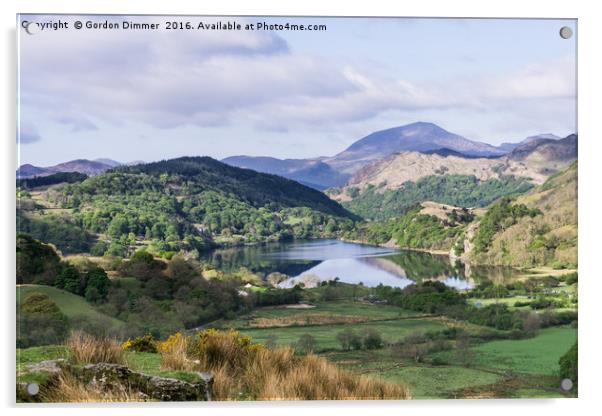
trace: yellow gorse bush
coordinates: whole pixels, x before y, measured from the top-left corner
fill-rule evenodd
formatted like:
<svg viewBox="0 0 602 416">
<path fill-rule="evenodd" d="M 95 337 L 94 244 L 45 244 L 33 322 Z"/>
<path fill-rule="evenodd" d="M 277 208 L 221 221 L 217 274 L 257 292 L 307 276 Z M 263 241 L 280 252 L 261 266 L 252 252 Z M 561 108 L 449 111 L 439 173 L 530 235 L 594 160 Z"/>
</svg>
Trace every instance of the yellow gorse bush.
<svg viewBox="0 0 602 416">
<path fill-rule="evenodd" d="M 149 352 L 153 353 L 157 352 L 156 343 L 157 343 L 153 336 L 149 334 L 141 336 L 139 336 L 133 339 L 127 338 L 129 339 L 121 344 L 122 349 L 128 351 L 145 352 Z"/>
</svg>

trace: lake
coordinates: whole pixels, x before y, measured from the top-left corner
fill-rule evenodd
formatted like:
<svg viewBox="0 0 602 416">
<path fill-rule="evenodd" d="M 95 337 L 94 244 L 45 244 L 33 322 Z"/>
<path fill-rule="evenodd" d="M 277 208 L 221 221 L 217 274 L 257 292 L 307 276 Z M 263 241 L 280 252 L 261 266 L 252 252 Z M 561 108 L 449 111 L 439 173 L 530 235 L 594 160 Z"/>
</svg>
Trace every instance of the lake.
<svg viewBox="0 0 602 416">
<path fill-rule="evenodd" d="M 295 241 L 212 250 L 201 254 L 201 259 L 218 269 L 227 272 L 237 272 L 243 267 L 254 273 L 260 273 L 266 276 L 272 273 L 281 273 L 287 276 L 278 284 L 282 287 L 291 287 L 298 283 L 304 283 L 306 287 L 312 287 L 322 281 L 338 278 L 341 282 L 354 283 L 372 287 L 381 284 L 396 287 L 404 287 L 412 283 L 427 280 L 438 280 L 449 286 L 462 290 L 472 288 L 481 281 L 489 279 L 497 283 L 506 282 L 518 273 L 510 268 L 471 266 L 458 261 L 453 261 L 447 256 L 404 250 L 399 250 L 339 241 L 332 239 L 323 240 Z"/>
</svg>

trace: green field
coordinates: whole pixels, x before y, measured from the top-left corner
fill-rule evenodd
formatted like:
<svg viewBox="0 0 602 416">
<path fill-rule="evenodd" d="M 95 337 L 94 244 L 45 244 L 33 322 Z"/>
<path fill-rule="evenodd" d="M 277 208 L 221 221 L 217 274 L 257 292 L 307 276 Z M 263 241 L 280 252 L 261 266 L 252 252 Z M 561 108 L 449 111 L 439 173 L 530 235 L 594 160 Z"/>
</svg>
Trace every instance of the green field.
<svg viewBox="0 0 602 416">
<path fill-rule="evenodd" d="M 119 328 L 123 326 L 124 322 L 106 315 L 98 311 L 83 298 L 69 292 L 54 287 L 41 285 L 19 285 L 16 289 L 16 296 L 17 304 L 29 294 L 35 292 L 47 294 L 57 305 L 63 314 L 70 318 L 81 316 L 94 320 L 104 320 L 111 323 L 114 328 Z"/>
<path fill-rule="evenodd" d="M 522 340 L 503 340 L 489 342 L 475 347 L 475 366 L 480 366 L 514 371 L 524 373 L 551 375 L 556 374 L 558 367 L 558 359 L 577 341 L 577 330 L 572 328 L 549 328 L 543 330 L 534 338 Z"/>
<path fill-rule="evenodd" d="M 262 307 L 255 310 L 234 320 L 219 322 L 220 326 L 231 328 L 244 329 L 263 326 L 260 322 L 269 323 L 273 321 L 270 326 L 287 326 L 295 323 L 293 321 L 287 324 L 287 318 L 299 321 L 299 317 L 308 318 L 303 324 L 308 324 L 319 322 L 321 317 L 327 323 L 343 323 L 347 317 L 359 321 L 369 321 L 390 320 L 403 318 L 425 316 L 420 313 L 399 308 L 394 306 L 345 301 L 333 301 L 331 302 L 321 302 L 314 305 L 309 305 L 305 308 L 293 308 L 289 306 Z"/>
<path fill-rule="evenodd" d="M 396 342 L 401 340 L 410 333 L 444 329 L 446 326 L 438 320 L 416 319 L 401 319 L 401 320 L 366 322 L 351 324 L 330 325 L 302 326 L 279 328 L 242 329 L 241 332 L 252 337 L 255 342 L 264 343 L 272 336 L 276 336 L 275 343 L 278 345 L 294 345 L 303 334 L 309 334 L 315 338 L 318 351 L 330 349 L 341 349 L 340 344 L 336 337 L 337 333 L 345 329 L 350 328 L 361 333 L 364 330 L 369 328 L 378 331 L 385 342 Z"/>
</svg>

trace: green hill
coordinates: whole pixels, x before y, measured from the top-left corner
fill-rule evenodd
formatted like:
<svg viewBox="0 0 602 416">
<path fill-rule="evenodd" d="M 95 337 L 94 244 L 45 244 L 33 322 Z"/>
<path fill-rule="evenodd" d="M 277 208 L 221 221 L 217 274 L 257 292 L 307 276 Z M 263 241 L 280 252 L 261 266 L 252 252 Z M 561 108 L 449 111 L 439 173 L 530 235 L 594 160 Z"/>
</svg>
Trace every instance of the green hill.
<svg viewBox="0 0 602 416">
<path fill-rule="evenodd" d="M 491 237 L 485 250 L 475 246 L 469 256 L 478 262 L 526 267 L 533 266 L 550 266 L 556 268 L 573 268 L 577 266 L 577 165 L 575 161 L 569 168 L 550 177 L 545 183 L 518 197 L 514 203 L 516 205 L 522 204 L 532 210 L 540 210 L 540 215 L 527 215 L 510 222 L 505 221 Z M 491 208 L 481 221 L 474 241 L 480 237 L 482 223 L 487 220 Z"/>
<path fill-rule="evenodd" d="M 230 166 L 207 157 L 184 157 L 152 163 L 119 167 L 77 183 L 56 185 L 41 192 L 36 201 L 53 208 L 44 210 L 45 216 L 36 216 L 34 211 L 27 213 L 27 221 L 22 221 L 23 230 L 44 241 L 53 241 L 59 249 L 73 251 L 73 247 L 85 247 L 81 244 L 63 244 L 64 238 L 56 238 L 49 230 L 66 233 L 66 228 L 45 226 L 55 220 L 57 208 L 70 218 L 69 225 L 79 227 L 83 232 L 100 237 L 100 243 L 90 249 L 94 255 L 106 254 L 124 256 L 135 246 L 151 244 L 149 249 L 157 254 L 164 252 L 202 250 L 219 243 L 233 243 L 274 241 L 292 238 L 334 237 L 340 230 L 351 228 L 356 217 L 322 193 L 291 180 L 276 176 Z"/>
<path fill-rule="evenodd" d="M 25 285 L 18 285 L 16 288 L 16 295 L 17 305 L 28 295 L 34 292 L 46 294 L 55 302 L 63 314 L 69 318 L 80 317 L 84 317 L 88 318 L 92 321 L 96 321 L 103 320 L 111 323 L 115 329 L 120 328 L 124 325 L 124 322 L 104 314 L 98 311 L 83 298 L 71 293 L 51 286 L 27 284 Z"/>
</svg>

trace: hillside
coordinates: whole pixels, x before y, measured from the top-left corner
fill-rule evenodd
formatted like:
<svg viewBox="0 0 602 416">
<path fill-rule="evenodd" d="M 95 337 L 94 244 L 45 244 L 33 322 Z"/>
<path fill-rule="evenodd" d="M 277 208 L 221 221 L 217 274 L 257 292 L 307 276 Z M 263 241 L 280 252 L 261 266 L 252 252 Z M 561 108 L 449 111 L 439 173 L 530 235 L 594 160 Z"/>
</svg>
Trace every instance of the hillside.
<svg viewBox="0 0 602 416">
<path fill-rule="evenodd" d="M 543 184 L 533 189 L 529 192 L 517 198 L 516 204 L 523 204 L 529 208 L 539 210 L 542 215 L 524 216 L 510 226 L 503 227 L 490 238 L 491 242 L 487 248 L 479 250 L 472 244 L 464 244 L 470 249 L 466 255 L 475 261 L 491 264 L 501 264 L 525 267 L 541 265 L 546 265 L 558 268 L 573 268 L 577 266 L 577 163 L 575 162 L 566 170 L 552 176 Z M 477 238 L 480 231 L 480 226 L 476 231 Z"/>
<path fill-rule="evenodd" d="M 217 244 L 274 241 L 296 237 L 301 238 L 335 236 L 340 229 L 351 227 L 355 217 L 337 203 L 318 191 L 284 178 L 230 166 L 207 157 L 185 157 L 147 164 L 119 167 L 77 183 L 54 185 L 35 193 L 35 204 L 21 204 L 34 208 L 26 213 L 18 212 L 22 230 L 44 241 L 52 241 L 59 249 L 72 252 L 85 247 L 84 240 L 90 240 L 90 234 L 99 240 L 90 250 L 97 255 L 107 254 L 124 256 L 143 244 L 155 253 L 201 250 Z M 29 198 L 24 193 L 23 202 Z"/>
<path fill-rule="evenodd" d="M 530 137 L 518 143 L 505 143 L 497 147 L 485 143 L 473 141 L 448 131 L 432 123 L 418 122 L 374 132 L 356 141 L 343 151 L 333 156 L 326 156 L 309 159 L 279 159 L 261 156 L 232 156 L 221 161 L 234 166 L 252 169 L 260 172 L 276 174 L 295 180 L 320 190 L 346 185 L 348 179 L 366 166 L 377 163 L 381 160 L 391 160 L 396 153 L 413 152 L 420 154 L 438 154 L 442 156 L 457 156 L 462 158 L 494 159 L 510 152 L 520 145 L 539 139 L 553 139 L 557 137 L 547 134 Z M 511 167 L 520 170 L 516 165 Z M 494 160 L 490 165 L 495 166 Z"/>
<path fill-rule="evenodd" d="M 516 195 L 524 192 L 534 185 L 543 184 L 549 176 L 568 167 L 577 158 L 577 135 L 573 135 L 561 140 L 535 138 L 515 148 L 510 154 L 500 157 L 468 157 L 448 149 L 440 149 L 424 153 L 412 151 L 396 153 L 362 168 L 355 173 L 343 188 L 329 190 L 328 194 L 354 213 L 369 218 L 384 218 L 402 213 L 404 208 L 418 202 L 429 200 L 468 207 L 485 206 L 502 196 Z M 416 195 L 415 188 L 421 188 L 420 195 Z M 429 189 L 425 189 L 424 184 L 430 184 Z M 474 195 L 466 199 L 465 194 Z"/>
<path fill-rule="evenodd" d="M 56 303 L 62 313 L 69 319 L 85 318 L 91 322 L 96 322 L 103 321 L 108 323 L 114 329 L 122 328 L 125 324 L 124 322 L 104 314 L 97 310 L 82 297 L 66 291 L 51 286 L 30 284 L 17 285 L 16 294 L 17 305 L 31 293 L 42 293 L 48 295 L 51 300 Z"/>
</svg>

